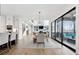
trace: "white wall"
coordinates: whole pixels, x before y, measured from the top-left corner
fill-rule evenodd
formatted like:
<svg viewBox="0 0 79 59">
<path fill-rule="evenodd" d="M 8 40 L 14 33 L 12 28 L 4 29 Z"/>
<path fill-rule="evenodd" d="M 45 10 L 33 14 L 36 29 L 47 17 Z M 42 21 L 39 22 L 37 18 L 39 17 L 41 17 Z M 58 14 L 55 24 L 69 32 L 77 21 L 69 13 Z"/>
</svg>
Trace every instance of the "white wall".
<svg viewBox="0 0 79 59">
<path fill-rule="evenodd" d="M 51 21 L 49 21 L 49 36 L 51 39 L 51 33 L 52 35 L 51 30 Z"/>
<path fill-rule="evenodd" d="M 5 33 L 6 29 L 6 23 L 5 16 L 0 16 L 0 33 Z"/>
<path fill-rule="evenodd" d="M 77 5 L 76 10 L 76 23 L 75 21 L 76 27 L 76 51 L 77 49 L 76 54 L 79 54 L 79 5 Z"/>
<path fill-rule="evenodd" d="M 6 25 L 13 25 L 13 16 L 6 16 Z"/>
<path fill-rule="evenodd" d="M 23 19 L 19 18 L 19 39 L 22 39 L 22 20 Z"/>
<path fill-rule="evenodd" d="M 19 27 L 19 18 L 17 16 L 13 16 L 13 28 L 17 30 L 18 33 Z"/>
<path fill-rule="evenodd" d="M 1 15 L 1 3 L 0 5 L 0 17 Z"/>
</svg>

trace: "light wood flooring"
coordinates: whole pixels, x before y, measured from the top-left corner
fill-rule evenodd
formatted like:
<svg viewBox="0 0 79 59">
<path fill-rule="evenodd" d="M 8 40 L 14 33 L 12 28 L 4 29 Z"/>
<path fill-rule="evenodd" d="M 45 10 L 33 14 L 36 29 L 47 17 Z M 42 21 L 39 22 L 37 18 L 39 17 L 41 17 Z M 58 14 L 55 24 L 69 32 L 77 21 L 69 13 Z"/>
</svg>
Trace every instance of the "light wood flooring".
<svg viewBox="0 0 79 59">
<path fill-rule="evenodd" d="M 28 38 L 28 36 L 26 36 L 23 38 L 24 39 L 18 40 L 18 42 L 16 46 L 15 45 L 11 49 L 9 49 L 9 51 L 7 53 L 4 53 L 4 55 L 75 55 L 76 54 L 69 49 L 61 45 L 52 39 L 50 39 L 50 38 L 48 39 L 49 40 L 49 43 L 46 43 L 44 46 L 39 44 L 39 45 L 34 44 L 34 43 L 30 42 L 31 40 L 30 40 L 31 38 Z M 27 43 L 30 43 L 30 44 L 27 44 Z M 30 35 L 29 37 L 31 37 Z M 51 43 L 53 43 L 52 45 Z M 40 47 L 38 48 L 38 46 Z M 50 41 L 50 40 L 52 40 Z M 45 46 L 45 45 L 47 45 Z M 33 47 L 35 47 L 33 48 Z M 35 46 L 34 45 L 35 45 Z M 42 46 L 42 47 L 41 46 Z"/>
</svg>

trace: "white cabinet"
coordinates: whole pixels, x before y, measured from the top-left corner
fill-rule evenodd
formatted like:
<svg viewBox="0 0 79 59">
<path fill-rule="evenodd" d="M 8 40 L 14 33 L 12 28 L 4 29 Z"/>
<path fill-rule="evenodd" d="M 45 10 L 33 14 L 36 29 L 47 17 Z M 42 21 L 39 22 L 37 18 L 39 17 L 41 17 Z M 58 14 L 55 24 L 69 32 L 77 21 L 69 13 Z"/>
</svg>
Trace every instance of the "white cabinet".
<svg viewBox="0 0 79 59">
<path fill-rule="evenodd" d="M 6 43 L 8 43 L 8 39 L 9 33 L 0 33 L 0 45 L 2 45 Z"/>
<path fill-rule="evenodd" d="M 12 32 L 10 41 L 16 40 L 16 32 Z"/>
</svg>

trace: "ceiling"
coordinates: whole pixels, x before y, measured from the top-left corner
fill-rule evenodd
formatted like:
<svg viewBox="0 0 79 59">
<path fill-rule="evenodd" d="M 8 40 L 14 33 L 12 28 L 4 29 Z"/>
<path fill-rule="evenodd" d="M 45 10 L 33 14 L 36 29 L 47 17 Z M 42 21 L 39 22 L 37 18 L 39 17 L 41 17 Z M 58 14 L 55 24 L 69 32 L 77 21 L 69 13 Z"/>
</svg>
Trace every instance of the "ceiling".
<svg viewBox="0 0 79 59">
<path fill-rule="evenodd" d="M 65 8 L 71 4 L 1 4 L 1 15 L 8 15 L 12 16 L 10 15 L 15 16 L 26 17 L 30 19 L 36 20 L 39 19 L 39 15 L 38 13 L 40 10 L 40 19 L 45 20 L 49 20 L 54 17 L 56 17 L 57 14 L 64 8 Z"/>
</svg>

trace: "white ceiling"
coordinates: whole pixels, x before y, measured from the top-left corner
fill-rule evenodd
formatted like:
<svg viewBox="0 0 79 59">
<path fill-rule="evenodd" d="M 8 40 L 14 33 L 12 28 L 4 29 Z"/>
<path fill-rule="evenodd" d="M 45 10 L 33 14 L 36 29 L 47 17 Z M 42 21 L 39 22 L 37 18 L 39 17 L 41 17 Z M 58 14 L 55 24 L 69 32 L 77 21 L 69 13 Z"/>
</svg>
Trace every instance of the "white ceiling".
<svg viewBox="0 0 79 59">
<path fill-rule="evenodd" d="M 63 11 L 65 7 L 66 8 L 68 6 L 70 6 L 70 4 L 2 4 L 1 7 L 1 15 L 11 15 L 9 16 L 13 15 L 11 16 L 17 16 L 26 17 L 31 19 L 36 20 L 39 18 L 38 15 L 39 15 L 38 12 L 40 11 L 41 12 L 40 16 L 41 16 L 41 19 L 46 20 L 47 19 L 48 20 L 54 17 L 56 17 L 56 16 L 62 9 Z"/>
<path fill-rule="evenodd" d="M 1 13 L 5 15 L 5 14 L 8 15 L 16 15 L 30 17 L 34 17 L 38 16 L 38 12 L 40 11 L 41 12 L 41 16 L 51 17 L 55 16 L 53 15 L 57 13 L 58 11 L 59 13 L 59 9 L 60 10 L 66 6 L 69 6 L 66 4 L 2 4 L 1 7 Z"/>
<path fill-rule="evenodd" d="M 38 15 L 38 11 L 41 11 L 41 14 L 47 16 L 45 15 L 49 16 L 54 13 L 51 12 L 54 12 L 58 9 L 64 6 L 62 5 L 55 5 L 51 4 L 53 5 L 49 4 L 45 5 L 47 4 L 42 5 L 44 4 L 29 4 L 31 5 L 25 4 L 4 4 L 2 5 L 1 6 L 1 10 L 2 14 L 16 15 L 29 16 L 33 16 Z"/>
</svg>

